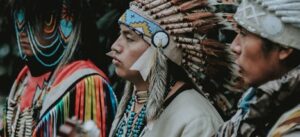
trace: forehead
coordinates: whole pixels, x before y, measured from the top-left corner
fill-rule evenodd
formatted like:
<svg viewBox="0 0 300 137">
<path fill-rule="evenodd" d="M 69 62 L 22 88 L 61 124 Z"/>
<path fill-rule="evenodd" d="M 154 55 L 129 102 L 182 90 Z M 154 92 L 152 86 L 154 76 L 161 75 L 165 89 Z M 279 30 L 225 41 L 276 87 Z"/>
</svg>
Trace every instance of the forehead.
<svg viewBox="0 0 300 137">
<path fill-rule="evenodd" d="M 136 31 L 134 31 L 134 29 L 127 26 L 128 25 L 120 24 L 120 29 L 122 34 L 123 33 L 134 35 L 138 35 Z"/>
<path fill-rule="evenodd" d="M 120 29 L 123 31 L 132 31 L 129 27 L 123 24 L 120 24 Z"/>
</svg>

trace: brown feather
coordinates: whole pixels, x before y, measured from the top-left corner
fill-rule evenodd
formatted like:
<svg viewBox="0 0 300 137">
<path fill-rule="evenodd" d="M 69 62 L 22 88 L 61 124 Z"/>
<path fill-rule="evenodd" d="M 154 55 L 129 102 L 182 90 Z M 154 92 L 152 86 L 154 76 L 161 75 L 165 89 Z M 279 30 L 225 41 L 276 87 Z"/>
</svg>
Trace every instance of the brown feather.
<svg viewBox="0 0 300 137">
<path fill-rule="evenodd" d="M 213 13 L 209 12 L 196 12 L 198 13 L 194 13 L 187 15 L 188 16 L 184 17 L 184 20 L 189 21 L 193 21 L 198 20 L 202 18 L 212 17 L 215 15 Z"/>
<path fill-rule="evenodd" d="M 180 11 L 187 11 L 193 9 L 193 8 L 207 5 L 208 1 L 207 3 L 207 0 L 191 0 L 193 1 L 186 2 L 180 5 L 179 7 Z"/>
<path fill-rule="evenodd" d="M 201 41 L 200 44 L 200 45 L 204 45 L 203 46 L 212 48 L 217 49 L 222 49 L 222 50 L 226 48 L 228 48 L 227 45 L 220 42 L 216 40 L 212 39 L 205 39 Z"/>
</svg>

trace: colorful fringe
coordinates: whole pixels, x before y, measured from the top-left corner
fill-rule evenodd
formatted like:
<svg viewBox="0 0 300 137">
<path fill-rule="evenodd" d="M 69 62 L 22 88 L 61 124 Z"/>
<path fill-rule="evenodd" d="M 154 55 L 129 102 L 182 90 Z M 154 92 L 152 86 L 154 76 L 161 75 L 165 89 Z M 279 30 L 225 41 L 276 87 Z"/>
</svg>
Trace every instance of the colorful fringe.
<svg viewBox="0 0 300 137">
<path fill-rule="evenodd" d="M 69 92 L 65 95 L 63 97 L 49 112 L 45 114 L 39 122 L 33 133 L 33 137 L 49 137 L 56 136 L 58 132 L 59 126 L 63 124 L 65 120 L 74 116 L 75 116 L 80 120 L 84 121 L 93 120 L 101 131 L 101 137 L 106 137 L 107 131 L 116 112 L 116 108 L 117 104 L 116 99 L 114 93 L 112 89 L 104 79 L 98 76 L 90 76 L 85 78 L 78 82 L 74 88 L 76 92 Z M 109 116 L 111 120 L 107 121 Z"/>
</svg>

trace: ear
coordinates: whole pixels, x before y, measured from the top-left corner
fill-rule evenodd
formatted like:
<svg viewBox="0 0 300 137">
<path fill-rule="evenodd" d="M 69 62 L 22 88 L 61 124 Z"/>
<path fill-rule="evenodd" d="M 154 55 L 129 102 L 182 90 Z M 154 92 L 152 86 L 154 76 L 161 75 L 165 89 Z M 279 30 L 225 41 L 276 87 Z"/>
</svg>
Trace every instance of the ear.
<svg viewBox="0 0 300 137">
<path fill-rule="evenodd" d="M 293 51 L 293 49 L 291 48 L 280 48 L 279 51 L 279 59 L 281 60 L 285 60 Z"/>
</svg>

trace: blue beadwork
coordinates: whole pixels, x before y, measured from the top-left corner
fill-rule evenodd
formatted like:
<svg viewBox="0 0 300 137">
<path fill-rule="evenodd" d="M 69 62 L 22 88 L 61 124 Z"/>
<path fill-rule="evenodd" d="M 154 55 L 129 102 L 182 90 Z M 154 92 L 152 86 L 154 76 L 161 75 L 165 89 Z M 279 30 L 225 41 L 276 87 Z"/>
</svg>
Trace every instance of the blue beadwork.
<svg viewBox="0 0 300 137">
<path fill-rule="evenodd" d="M 131 135 L 133 137 L 138 137 L 141 132 L 142 128 L 143 126 L 144 128 L 145 121 L 146 105 L 144 105 L 139 114 L 138 114 L 131 110 L 132 107 L 135 102 L 135 97 L 133 96 L 129 102 L 125 111 L 128 117 L 127 125 L 126 123 L 126 119 L 123 119 L 120 124 L 116 133 L 116 137 L 122 137 L 124 133 L 123 129 L 126 125 L 127 130 L 125 134 L 125 137 L 129 137 Z M 137 114 L 137 119 L 135 123 L 133 125 L 134 119 L 136 116 Z"/>
<path fill-rule="evenodd" d="M 150 39 L 152 36 L 152 35 L 159 31 L 163 31 L 163 29 L 159 25 L 152 21 L 146 18 L 141 15 L 140 15 L 136 12 L 132 10 L 128 9 L 122 16 L 119 20 L 119 23 L 124 24 L 133 28 L 133 29 L 141 34 L 142 34 L 149 37 Z"/>
</svg>

